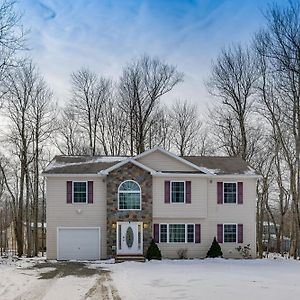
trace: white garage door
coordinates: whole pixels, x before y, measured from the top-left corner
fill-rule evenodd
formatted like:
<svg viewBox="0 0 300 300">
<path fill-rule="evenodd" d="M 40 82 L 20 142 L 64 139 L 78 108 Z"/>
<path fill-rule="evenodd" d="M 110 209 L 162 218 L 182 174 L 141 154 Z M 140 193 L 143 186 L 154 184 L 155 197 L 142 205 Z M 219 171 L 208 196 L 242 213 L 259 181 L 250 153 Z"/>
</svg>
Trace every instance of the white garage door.
<svg viewBox="0 0 300 300">
<path fill-rule="evenodd" d="M 100 228 L 58 228 L 57 245 L 58 254 L 57 255 L 58 260 L 96 260 L 100 259 Z"/>
</svg>

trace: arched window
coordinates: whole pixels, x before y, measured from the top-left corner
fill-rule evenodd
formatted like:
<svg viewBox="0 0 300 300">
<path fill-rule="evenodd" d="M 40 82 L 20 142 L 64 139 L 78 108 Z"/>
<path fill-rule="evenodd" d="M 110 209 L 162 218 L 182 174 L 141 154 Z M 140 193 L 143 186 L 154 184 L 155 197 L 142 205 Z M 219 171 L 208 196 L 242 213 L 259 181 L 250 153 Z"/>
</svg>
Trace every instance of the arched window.
<svg viewBox="0 0 300 300">
<path fill-rule="evenodd" d="M 141 189 L 138 183 L 134 181 L 130 180 L 127 180 L 120 184 L 119 188 L 118 189 L 118 209 L 121 210 L 140 210 L 141 208 Z"/>
</svg>

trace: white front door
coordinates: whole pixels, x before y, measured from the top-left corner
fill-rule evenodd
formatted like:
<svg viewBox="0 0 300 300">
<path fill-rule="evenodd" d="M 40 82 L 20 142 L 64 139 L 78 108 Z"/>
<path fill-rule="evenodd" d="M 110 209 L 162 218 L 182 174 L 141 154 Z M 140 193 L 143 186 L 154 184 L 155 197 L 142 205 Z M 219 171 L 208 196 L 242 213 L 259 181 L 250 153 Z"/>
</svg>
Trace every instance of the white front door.
<svg viewBox="0 0 300 300">
<path fill-rule="evenodd" d="M 142 254 L 143 252 L 143 234 L 142 227 L 143 223 L 141 222 L 118 222 L 117 225 L 117 254 Z"/>
</svg>

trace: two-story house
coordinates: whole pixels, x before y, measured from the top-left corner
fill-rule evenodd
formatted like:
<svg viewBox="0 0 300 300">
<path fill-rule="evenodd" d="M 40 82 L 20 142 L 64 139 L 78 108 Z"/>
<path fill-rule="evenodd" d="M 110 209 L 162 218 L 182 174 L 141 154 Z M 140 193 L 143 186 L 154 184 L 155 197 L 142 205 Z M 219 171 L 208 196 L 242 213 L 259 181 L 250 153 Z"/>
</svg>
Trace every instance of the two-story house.
<svg viewBox="0 0 300 300">
<path fill-rule="evenodd" d="M 88 260 L 103 259 L 120 255 L 144 255 L 152 238 L 156 241 L 164 258 L 177 258 L 179 249 L 187 249 L 187 256 L 191 258 L 204 258 L 215 236 L 221 246 L 224 257 L 239 257 L 236 246 L 250 244 L 253 258 L 256 252 L 256 212 L 256 182 L 258 177 L 245 161 L 238 158 L 226 157 L 202 157 L 198 156 L 180 157 L 158 147 L 133 157 L 81 156 L 56 156 L 45 169 L 43 174 L 47 179 L 47 258 L 65 260 L 71 259 Z"/>
</svg>

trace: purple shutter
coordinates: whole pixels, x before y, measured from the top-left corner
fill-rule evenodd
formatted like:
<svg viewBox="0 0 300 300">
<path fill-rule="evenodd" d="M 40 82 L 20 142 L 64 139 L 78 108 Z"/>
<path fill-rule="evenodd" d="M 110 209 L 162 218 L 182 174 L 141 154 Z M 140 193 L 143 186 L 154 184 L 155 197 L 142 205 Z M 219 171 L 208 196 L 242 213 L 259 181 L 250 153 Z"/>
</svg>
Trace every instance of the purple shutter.
<svg viewBox="0 0 300 300">
<path fill-rule="evenodd" d="M 185 186 L 186 199 L 185 199 L 187 204 L 190 204 L 191 202 L 191 181 L 187 181 L 185 182 L 186 188 Z"/>
<path fill-rule="evenodd" d="M 201 224 L 195 224 L 195 243 L 201 243 Z"/>
<path fill-rule="evenodd" d="M 165 181 L 165 197 L 164 202 L 166 203 L 170 203 L 170 181 Z"/>
<path fill-rule="evenodd" d="M 238 224 L 238 243 L 243 243 L 243 224 Z"/>
<path fill-rule="evenodd" d="M 88 203 L 93 203 L 93 181 L 88 181 Z"/>
<path fill-rule="evenodd" d="M 237 186 L 238 188 L 238 204 L 243 204 L 243 182 L 238 182 Z"/>
<path fill-rule="evenodd" d="M 66 201 L 68 204 L 72 204 L 72 181 L 67 181 L 67 192 L 66 199 L 67 197 Z"/>
<path fill-rule="evenodd" d="M 223 182 L 217 182 L 217 203 L 219 204 L 223 204 Z"/>
<path fill-rule="evenodd" d="M 219 243 L 223 243 L 223 224 L 218 224 L 217 227 L 217 240 Z"/>
<path fill-rule="evenodd" d="M 159 224 L 154 224 L 153 227 L 153 238 L 156 243 L 159 243 Z"/>
</svg>

